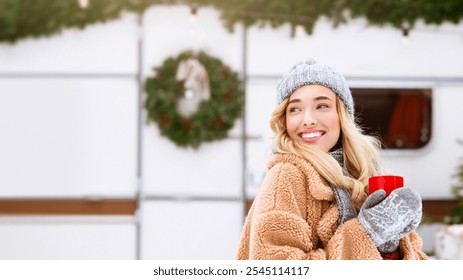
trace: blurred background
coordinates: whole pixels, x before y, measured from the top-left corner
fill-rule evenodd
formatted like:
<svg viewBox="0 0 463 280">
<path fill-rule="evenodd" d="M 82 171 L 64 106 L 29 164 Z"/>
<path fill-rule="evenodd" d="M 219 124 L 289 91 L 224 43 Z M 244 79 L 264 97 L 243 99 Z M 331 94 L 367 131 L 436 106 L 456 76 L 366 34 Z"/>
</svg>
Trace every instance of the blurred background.
<svg viewBox="0 0 463 280">
<path fill-rule="evenodd" d="M 423 198 L 424 217 L 419 229 L 425 251 L 435 259 L 463 259 L 463 207 L 460 191 L 463 187 L 463 26 L 463 2 L 456 0 L 429 1 L 343 0 L 234 0 L 230 1 L 80 0 L 0 0 L 0 259 L 234 259 L 244 218 L 266 172 L 266 161 L 271 152 L 270 115 L 275 105 L 275 87 L 281 75 L 297 62 L 310 57 L 335 68 L 345 75 L 354 95 L 357 118 L 367 132 L 381 137 L 384 143 L 383 160 L 388 169 L 405 177 L 405 184 L 418 190 Z M 197 89 L 185 80 L 175 80 L 178 62 L 187 57 L 197 59 L 204 67 L 195 69 L 210 79 L 210 97 L 199 105 L 192 103 Z M 184 101 L 191 103 L 193 114 L 183 113 L 175 106 Z"/>
</svg>

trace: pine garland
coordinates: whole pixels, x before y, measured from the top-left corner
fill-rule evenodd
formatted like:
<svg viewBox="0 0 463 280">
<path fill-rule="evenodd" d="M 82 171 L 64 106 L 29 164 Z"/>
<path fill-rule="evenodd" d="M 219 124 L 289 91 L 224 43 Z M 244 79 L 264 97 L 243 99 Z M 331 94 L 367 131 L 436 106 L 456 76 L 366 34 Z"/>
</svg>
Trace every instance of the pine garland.
<svg viewBox="0 0 463 280">
<path fill-rule="evenodd" d="M 410 29 L 420 20 L 427 24 L 459 23 L 463 18 L 463 1 L 457 0 L 424 1 L 408 0 L 294 0 L 290 1 L 272 0 L 229 0 L 225 1 L 211 0 L 89 0 L 89 6 L 85 8 L 79 7 L 78 0 L 0 0 L 0 42 L 6 42 L 13 43 L 24 38 L 50 36 L 58 33 L 67 28 L 84 28 L 89 25 L 119 18 L 124 11 L 135 12 L 142 14 L 146 9 L 154 5 L 167 5 L 182 4 L 214 7 L 221 12 L 221 17 L 225 26 L 231 31 L 236 23 L 242 23 L 247 26 L 266 26 L 277 27 L 289 23 L 294 33 L 296 25 L 302 25 L 308 34 L 311 34 L 316 23 L 320 18 L 325 17 L 332 21 L 334 27 L 347 22 L 349 18 L 365 18 L 369 24 L 379 26 L 388 25 L 401 29 L 405 26 Z"/>
<path fill-rule="evenodd" d="M 145 107 L 148 113 L 148 120 L 156 122 L 162 134 L 170 139 L 180 147 L 188 147 L 197 148 L 203 143 L 223 139 L 228 136 L 228 132 L 233 126 L 237 118 L 241 116 L 244 99 L 242 88 L 242 83 L 238 75 L 216 58 L 209 56 L 205 52 L 194 53 L 190 51 L 186 51 L 175 57 L 171 57 L 165 60 L 162 66 L 155 68 L 155 76 L 147 79 L 145 85 L 147 96 Z M 180 62 L 191 57 L 196 58 L 207 70 L 209 77 L 211 92 L 211 97 L 209 101 L 201 103 L 197 112 L 187 118 L 179 114 L 176 107 L 178 98 L 183 92 L 182 83 L 175 79 L 177 69 Z"/>
</svg>

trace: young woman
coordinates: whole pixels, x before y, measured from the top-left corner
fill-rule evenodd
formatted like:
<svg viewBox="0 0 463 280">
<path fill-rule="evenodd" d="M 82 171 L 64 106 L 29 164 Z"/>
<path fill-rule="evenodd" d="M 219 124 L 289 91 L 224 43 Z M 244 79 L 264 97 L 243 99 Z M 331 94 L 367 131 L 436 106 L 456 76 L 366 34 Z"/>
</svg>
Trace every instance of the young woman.
<svg viewBox="0 0 463 280">
<path fill-rule="evenodd" d="M 319 64 L 311 58 L 295 65 L 280 81 L 277 88 L 277 106 L 271 119 L 271 127 L 275 134 L 274 153 L 269 160 L 267 173 L 245 221 L 236 259 L 405 259 L 416 260 L 428 258 L 422 250 L 422 241 L 415 231 L 420 222 L 422 213 L 421 196 L 411 187 L 398 188 L 387 197 L 382 189 L 368 196 L 367 187 L 369 177 L 381 174 L 379 158 L 379 139 L 364 135 L 354 120 L 354 105 L 351 93 L 343 76 L 330 67 Z"/>
</svg>

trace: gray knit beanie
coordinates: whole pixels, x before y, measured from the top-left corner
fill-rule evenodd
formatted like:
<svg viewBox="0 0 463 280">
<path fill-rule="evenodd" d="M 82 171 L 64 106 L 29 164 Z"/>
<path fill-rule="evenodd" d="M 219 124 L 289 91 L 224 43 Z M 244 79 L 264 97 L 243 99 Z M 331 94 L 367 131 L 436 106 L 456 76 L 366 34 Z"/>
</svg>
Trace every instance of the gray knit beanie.
<svg viewBox="0 0 463 280">
<path fill-rule="evenodd" d="M 344 77 L 339 73 L 330 67 L 318 64 L 314 59 L 307 59 L 292 67 L 290 71 L 284 75 L 277 86 L 277 104 L 281 104 L 285 98 L 286 98 L 296 90 L 305 85 L 316 84 L 324 86 L 331 89 L 334 93 L 338 95 L 345 105 L 352 119 L 354 119 L 354 104 L 351 92 Z"/>
</svg>

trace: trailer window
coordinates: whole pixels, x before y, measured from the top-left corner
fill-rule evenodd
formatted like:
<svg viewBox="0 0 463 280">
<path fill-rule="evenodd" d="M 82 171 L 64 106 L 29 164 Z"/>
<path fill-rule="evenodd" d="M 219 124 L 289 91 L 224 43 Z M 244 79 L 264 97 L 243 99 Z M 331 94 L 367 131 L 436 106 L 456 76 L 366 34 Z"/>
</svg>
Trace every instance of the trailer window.
<svg viewBox="0 0 463 280">
<path fill-rule="evenodd" d="M 356 116 L 357 121 L 367 134 L 378 136 L 382 139 L 384 149 L 418 149 L 424 147 L 430 140 L 432 129 L 431 125 L 432 109 L 432 89 L 408 89 L 386 88 L 353 88 L 352 92 L 355 104 Z"/>
</svg>

